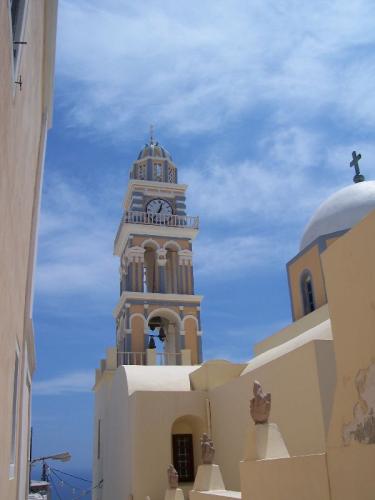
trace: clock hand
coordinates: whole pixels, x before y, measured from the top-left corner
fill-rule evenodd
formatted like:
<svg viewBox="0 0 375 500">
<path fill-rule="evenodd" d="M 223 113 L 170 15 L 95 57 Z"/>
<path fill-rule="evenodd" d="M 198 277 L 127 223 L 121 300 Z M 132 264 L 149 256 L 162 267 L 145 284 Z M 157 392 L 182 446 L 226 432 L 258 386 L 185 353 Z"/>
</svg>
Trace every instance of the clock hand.
<svg viewBox="0 0 375 500">
<path fill-rule="evenodd" d="M 163 206 L 161 202 L 159 208 L 159 209 L 157 213 L 160 213 L 162 209 L 162 205 Z"/>
</svg>

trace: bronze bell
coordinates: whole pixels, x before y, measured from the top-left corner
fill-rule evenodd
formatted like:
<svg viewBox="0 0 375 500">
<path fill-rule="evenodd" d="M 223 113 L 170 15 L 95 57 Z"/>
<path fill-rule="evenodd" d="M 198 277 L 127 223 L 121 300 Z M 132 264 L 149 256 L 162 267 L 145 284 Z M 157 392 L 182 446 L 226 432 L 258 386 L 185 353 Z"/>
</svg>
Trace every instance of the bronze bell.
<svg viewBox="0 0 375 500">
<path fill-rule="evenodd" d="M 152 318 L 151 319 L 149 322 L 149 328 L 153 331 L 157 328 L 161 327 L 162 321 L 161 317 L 157 316 Z"/>
<path fill-rule="evenodd" d="M 160 327 L 159 333 L 158 337 L 161 342 L 164 342 L 166 338 L 166 335 L 164 331 L 163 327 Z"/>
<path fill-rule="evenodd" d="M 156 347 L 154 339 L 152 336 L 150 336 L 148 345 L 148 349 L 155 349 Z"/>
</svg>

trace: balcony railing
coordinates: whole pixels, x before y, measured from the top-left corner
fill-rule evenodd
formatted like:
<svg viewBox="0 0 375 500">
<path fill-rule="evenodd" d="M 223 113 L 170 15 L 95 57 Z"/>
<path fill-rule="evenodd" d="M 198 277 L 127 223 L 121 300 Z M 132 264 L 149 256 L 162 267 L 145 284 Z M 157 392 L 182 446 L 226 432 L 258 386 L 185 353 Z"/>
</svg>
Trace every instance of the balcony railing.
<svg viewBox="0 0 375 500">
<path fill-rule="evenodd" d="M 118 352 L 117 355 L 118 361 L 118 365 L 146 365 L 146 353 L 144 352 Z"/>
<path fill-rule="evenodd" d="M 148 349 L 148 352 L 117 352 L 118 361 L 118 365 L 152 365 L 161 366 L 182 365 L 182 353 L 160 352 L 159 353 L 154 351 L 150 353 Z"/>
<path fill-rule="evenodd" d="M 175 227 L 179 227 L 195 229 L 199 229 L 199 217 L 162 214 L 149 214 L 145 212 L 133 211 L 125 211 L 122 217 L 116 237 L 116 242 L 117 242 L 122 226 L 125 223 L 138 224 L 153 225 Z"/>
</svg>

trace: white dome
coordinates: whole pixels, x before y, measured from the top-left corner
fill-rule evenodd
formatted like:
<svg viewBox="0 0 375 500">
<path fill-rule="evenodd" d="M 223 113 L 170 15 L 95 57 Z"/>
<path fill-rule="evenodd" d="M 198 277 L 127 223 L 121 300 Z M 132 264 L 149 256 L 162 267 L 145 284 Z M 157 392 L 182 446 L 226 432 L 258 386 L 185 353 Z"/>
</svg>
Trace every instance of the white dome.
<svg viewBox="0 0 375 500">
<path fill-rule="evenodd" d="M 301 240 L 300 250 L 304 249 L 318 237 L 327 234 L 333 233 L 337 231 L 349 229 L 365 217 L 371 211 L 375 208 L 375 181 L 364 181 L 344 188 L 335 193 L 320 205 L 306 227 Z"/>
</svg>

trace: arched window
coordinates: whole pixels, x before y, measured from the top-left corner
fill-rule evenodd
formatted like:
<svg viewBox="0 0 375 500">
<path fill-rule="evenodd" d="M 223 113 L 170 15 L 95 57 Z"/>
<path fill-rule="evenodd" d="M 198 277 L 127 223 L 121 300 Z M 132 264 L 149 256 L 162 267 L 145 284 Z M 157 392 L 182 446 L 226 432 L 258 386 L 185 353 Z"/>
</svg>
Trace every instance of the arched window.
<svg viewBox="0 0 375 500">
<path fill-rule="evenodd" d="M 154 248 L 146 247 L 144 258 L 144 269 L 143 282 L 144 292 L 150 292 L 152 293 L 157 291 L 157 279 L 156 272 L 157 274 L 156 257 L 156 252 Z"/>
<path fill-rule="evenodd" d="M 315 303 L 313 286 L 311 273 L 308 271 L 304 271 L 301 277 L 301 289 L 303 302 L 304 316 L 312 312 L 316 309 Z"/>
</svg>

